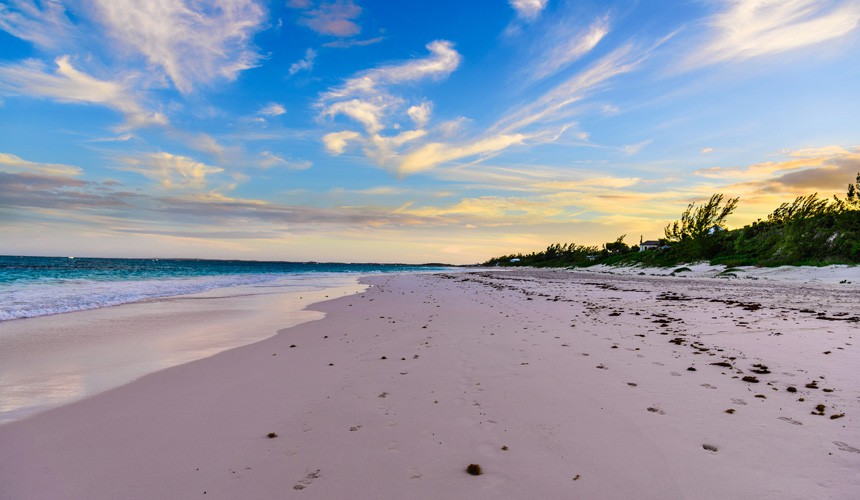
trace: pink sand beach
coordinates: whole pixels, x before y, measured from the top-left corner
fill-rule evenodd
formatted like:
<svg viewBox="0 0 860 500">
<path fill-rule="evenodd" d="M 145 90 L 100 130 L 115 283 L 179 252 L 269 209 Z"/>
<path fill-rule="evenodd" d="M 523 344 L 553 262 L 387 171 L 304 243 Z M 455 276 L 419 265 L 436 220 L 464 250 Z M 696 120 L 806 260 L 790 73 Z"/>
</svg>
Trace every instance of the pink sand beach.
<svg viewBox="0 0 860 500">
<path fill-rule="evenodd" d="M 860 499 L 860 275 L 857 268 L 840 268 L 832 279 L 801 268 L 770 276 L 750 271 L 727 280 L 692 268 L 689 277 L 626 273 L 529 270 L 387 275 L 363 278 L 366 290 L 309 306 L 325 317 L 286 328 L 278 326 L 278 305 L 268 296 L 241 299 L 267 301 L 261 311 L 229 323 L 231 328 L 267 329 L 270 338 L 156 372 L 91 397 L 0 426 L 0 499 L 302 498 L 313 499 L 686 498 Z M 69 330 L 85 331 L 105 313 L 127 319 L 114 325 L 128 335 L 154 328 L 146 310 L 159 304 L 138 304 L 58 316 Z M 191 330 L 213 313 L 200 308 L 208 301 L 189 301 L 173 324 Z M 480 464 L 483 474 L 474 477 L 465 471 L 469 464 Z M 223 297 L 217 309 L 231 311 L 230 297 Z"/>
</svg>

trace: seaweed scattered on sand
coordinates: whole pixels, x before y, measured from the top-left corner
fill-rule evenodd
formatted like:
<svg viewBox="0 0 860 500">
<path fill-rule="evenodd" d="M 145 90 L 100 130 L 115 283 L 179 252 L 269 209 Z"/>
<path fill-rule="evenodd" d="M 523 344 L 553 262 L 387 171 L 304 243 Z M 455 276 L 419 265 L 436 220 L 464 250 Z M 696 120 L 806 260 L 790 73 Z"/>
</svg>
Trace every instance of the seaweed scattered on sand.
<svg viewBox="0 0 860 500">
<path fill-rule="evenodd" d="M 275 432 L 271 432 L 267 434 L 267 438 L 271 439 L 279 437 L 278 436 Z"/>
<path fill-rule="evenodd" d="M 471 475 L 475 476 L 482 475 L 483 473 L 481 466 L 477 464 L 472 463 L 474 464 L 469 464 L 466 469 L 466 472 Z"/>
<path fill-rule="evenodd" d="M 754 376 L 745 376 L 742 378 L 742 382 L 743 381 L 751 383 L 759 383 L 759 380 Z"/>
</svg>

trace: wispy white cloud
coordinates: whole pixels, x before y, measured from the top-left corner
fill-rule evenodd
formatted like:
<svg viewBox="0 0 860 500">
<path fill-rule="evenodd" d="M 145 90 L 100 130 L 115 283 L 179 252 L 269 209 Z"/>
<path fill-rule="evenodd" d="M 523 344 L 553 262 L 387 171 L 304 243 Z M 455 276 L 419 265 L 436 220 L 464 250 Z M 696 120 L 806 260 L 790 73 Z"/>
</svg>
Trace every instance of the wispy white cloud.
<svg viewBox="0 0 860 500">
<path fill-rule="evenodd" d="M 709 154 L 714 152 L 716 150 L 712 147 L 703 147 L 701 151 L 702 154 Z"/>
<path fill-rule="evenodd" d="M 358 132 L 352 131 L 341 131 L 327 134 L 323 138 L 323 142 L 326 149 L 329 153 L 337 155 L 344 153 L 345 150 L 350 142 L 359 140 L 362 136 Z"/>
<path fill-rule="evenodd" d="M 640 184 L 642 179 L 638 177 L 623 177 L 613 176 L 606 172 L 597 172 L 587 169 L 538 165 L 531 165 L 516 167 L 481 164 L 468 169 L 453 167 L 440 168 L 435 174 L 438 178 L 460 184 L 471 189 L 510 192 L 525 192 L 546 195 L 561 192 L 587 194 L 606 193 Z"/>
<path fill-rule="evenodd" d="M 362 125 L 365 135 L 349 130 L 327 134 L 323 140 L 327 150 L 334 154 L 342 154 L 350 142 L 361 142 L 365 154 L 384 167 L 398 169 L 397 149 L 426 135 L 424 127 L 429 121 L 432 105 L 428 100 L 408 107 L 404 99 L 392 93 L 392 88 L 399 85 L 412 84 L 428 79 L 432 80 L 446 77 L 457 68 L 460 62 L 460 55 L 449 41 L 434 41 L 426 46 L 430 54 L 426 57 L 395 64 L 386 65 L 361 72 L 321 95 L 317 103 L 322 116 L 334 119 L 343 116 Z M 416 124 L 417 129 L 386 136 L 381 135 L 387 128 L 397 128 L 392 120 L 400 117 L 407 117 Z"/>
<path fill-rule="evenodd" d="M 135 0 L 95 0 L 95 14 L 111 35 L 125 48 L 142 54 L 150 65 L 163 71 L 181 92 L 189 94 L 198 84 L 207 84 L 219 79 L 234 80 L 241 71 L 255 66 L 261 57 L 252 42 L 253 35 L 264 27 L 266 11 L 255 0 L 213 0 L 206 2 L 191 0 L 178 0 L 166 2 L 143 2 Z"/>
<path fill-rule="evenodd" d="M 460 144 L 455 144 L 436 142 L 427 144 L 405 155 L 399 167 L 399 173 L 404 174 L 409 174 L 425 170 L 442 163 L 449 161 L 476 156 L 493 154 L 515 145 L 523 144 L 528 137 L 522 134 L 499 134 Z"/>
<path fill-rule="evenodd" d="M 543 10 L 547 4 L 547 0 L 509 0 L 509 3 L 516 12 L 519 17 L 528 20 L 536 19 Z"/>
<path fill-rule="evenodd" d="M 260 115 L 273 117 L 282 115 L 287 112 L 285 108 L 282 104 L 271 102 L 262 108 L 259 112 Z"/>
<path fill-rule="evenodd" d="M 538 46 L 539 55 L 536 63 L 529 66 L 529 78 L 534 81 L 543 79 L 554 74 L 567 67 L 592 51 L 609 32 L 610 28 L 608 16 L 598 18 L 586 28 L 578 27 L 574 20 L 567 16 L 562 16 L 547 33 Z"/>
<path fill-rule="evenodd" d="M 222 144 L 215 138 L 208 134 L 202 133 L 190 133 L 176 130 L 172 133 L 181 139 L 185 144 L 194 149 L 208 154 L 217 157 L 219 161 L 224 162 L 229 155 L 234 155 L 238 152 L 237 148 L 230 148 Z"/>
<path fill-rule="evenodd" d="M 342 154 L 350 144 L 359 144 L 366 156 L 380 165 L 401 175 L 424 171 L 444 163 L 466 159 L 484 160 L 512 147 L 554 141 L 572 126 L 573 105 L 605 87 L 610 79 L 634 70 L 648 54 L 639 52 L 631 45 L 623 46 L 529 102 L 514 108 L 483 132 L 469 137 L 454 133 L 463 123 L 462 119 L 450 120 L 428 130 L 432 103 L 426 101 L 406 108 L 406 114 L 417 128 L 391 137 L 382 135 L 391 120 L 406 107 L 402 98 L 392 94 L 390 88 L 396 84 L 416 81 L 423 78 L 446 76 L 458 66 L 460 57 L 449 43 L 436 41 L 428 45 L 431 57 L 365 71 L 347 80 L 343 84 L 322 94 L 317 104 L 323 116 L 334 118 L 342 115 L 363 126 L 365 135 L 349 129 L 324 136 L 325 147 L 331 154 Z"/>
<path fill-rule="evenodd" d="M 637 154 L 646 146 L 653 142 L 653 140 L 645 140 L 638 143 L 626 145 L 622 146 L 622 150 L 625 154 L 629 155 L 633 155 Z"/>
<path fill-rule="evenodd" d="M 647 55 L 638 54 L 632 45 L 625 45 L 599 60 L 586 69 L 572 76 L 532 101 L 514 108 L 483 133 L 471 138 L 457 141 L 441 141 L 424 144 L 404 154 L 397 170 L 402 174 L 426 170 L 447 162 L 469 158 L 487 159 L 511 147 L 555 141 L 571 127 L 572 105 L 583 100 L 606 86 L 609 80 L 617 76 L 634 70 Z M 651 141 L 647 141 L 635 147 L 641 148 Z M 588 137 L 580 134 L 581 139 Z"/>
<path fill-rule="evenodd" d="M 301 9 L 308 9 L 301 18 L 299 22 L 319 34 L 340 37 L 349 37 L 360 33 L 361 27 L 354 21 L 361 15 L 362 9 L 352 0 L 336 0 L 332 2 L 324 2 L 311 10 L 312 2 L 291 2 L 288 6 Z"/>
<path fill-rule="evenodd" d="M 56 67 L 52 73 L 41 61 L 29 60 L 19 64 L 0 65 L 0 89 L 19 95 L 48 98 L 67 103 L 86 103 L 103 105 L 123 113 L 127 122 L 122 128 L 133 128 L 151 125 L 167 125 L 167 119 L 162 113 L 149 110 L 142 104 L 132 90 L 133 82 L 129 81 L 118 82 L 98 79 L 80 71 L 73 66 L 69 56 L 62 56 L 54 60 Z"/>
<path fill-rule="evenodd" d="M 316 51 L 311 48 L 307 48 L 304 58 L 292 64 L 288 70 L 290 75 L 294 75 L 299 72 L 305 70 L 309 71 L 313 69 L 314 61 L 317 55 Z"/>
<path fill-rule="evenodd" d="M 105 143 L 114 142 L 125 142 L 137 138 L 137 136 L 131 133 L 127 132 L 118 135 L 105 137 L 100 137 L 89 139 L 89 142 L 94 142 L 96 143 L 101 142 Z"/>
<path fill-rule="evenodd" d="M 305 170 L 312 167 L 313 163 L 308 160 L 297 160 L 287 159 L 268 151 L 263 151 L 260 155 L 259 164 L 261 167 L 266 169 L 275 167 L 286 168 L 292 170 Z"/>
<path fill-rule="evenodd" d="M 794 158 L 809 158 L 830 157 L 835 158 L 848 156 L 852 154 L 851 150 L 835 145 L 829 145 L 831 146 L 813 147 L 783 151 L 783 153 Z M 860 152 L 860 148 L 852 148 L 855 149 L 855 154 Z"/>
<path fill-rule="evenodd" d="M 355 96 L 375 97 L 385 92 L 384 87 L 418 81 L 426 78 L 437 79 L 446 77 L 460 65 L 461 57 L 450 41 L 438 40 L 426 45 L 430 53 L 428 57 L 416 59 L 397 64 L 387 65 L 362 72 L 322 95 L 320 102 L 324 105 L 329 102 L 338 101 Z"/>
<path fill-rule="evenodd" d="M 38 3 L 30 0 L 9 0 L 0 5 L 0 28 L 16 37 L 30 42 L 43 49 L 55 50 L 65 46 L 73 35 L 74 30 L 73 25 L 66 12 L 66 8 L 61 0 L 46 0 Z"/>
<path fill-rule="evenodd" d="M 75 176 L 79 175 L 83 172 L 81 168 L 64 164 L 52 163 L 42 163 L 25 160 L 13 154 L 5 153 L 0 153 L 0 170 L 9 173 L 21 173 L 25 172 L 45 175 L 58 176 Z"/>
<path fill-rule="evenodd" d="M 535 100 L 522 106 L 515 108 L 499 121 L 495 128 L 504 132 L 519 131 L 537 125 L 543 127 L 569 119 L 571 106 L 606 86 L 609 80 L 622 74 L 630 72 L 637 68 L 645 56 L 637 54 L 633 46 L 627 43 L 594 63 L 584 70 L 573 75 L 548 91 Z"/>
<path fill-rule="evenodd" d="M 709 22 L 711 29 L 709 41 L 686 59 L 686 67 L 697 67 L 718 62 L 743 60 L 776 54 L 834 40 L 847 34 L 856 28 L 860 22 L 860 3 L 853 0 L 841 1 L 793 0 L 732 0 L 726 9 L 713 17 Z"/>
<path fill-rule="evenodd" d="M 432 105 L 428 102 L 424 102 L 419 105 L 411 106 L 407 111 L 408 115 L 412 120 L 417 128 L 422 128 L 427 124 L 430 119 L 432 109 Z"/>
<path fill-rule="evenodd" d="M 373 38 L 357 40 L 356 39 L 350 40 L 339 40 L 323 43 L 323 46 L 329 48 L 335 48 L 344 49 L 359 46 L 366 46 L 378 43 L 385 39 L 383 36 L 373 37 Z"/>
<path fill-rule="evenodd" d="M 223 168 L 206 164 L 185 156 L 172 154 L 165 152 L 158 152 L 132 156 L 127 156 L 119 159 L 123 170 L 135 172 L 158 182 L 163 187 L 169 189 L 192 189 L 199 190 L 207 187 L 207 176 L 224 172 Z"/>
<path fill-rule="evenodd" d="M 384 127 L 382 120 L 386 108 L 391 106 L 390 102 L 387 103 L 383 102 L 376 103 L 365 100 L 354 98 L 355 99 L 333 102 L 324 108 L 324 114 L 331 117 L 335 117 L 341 114 L 346 116 L 360 123 L 364 126 L 368 133 L 375 134 L 381 131 Z"/>
</svg>

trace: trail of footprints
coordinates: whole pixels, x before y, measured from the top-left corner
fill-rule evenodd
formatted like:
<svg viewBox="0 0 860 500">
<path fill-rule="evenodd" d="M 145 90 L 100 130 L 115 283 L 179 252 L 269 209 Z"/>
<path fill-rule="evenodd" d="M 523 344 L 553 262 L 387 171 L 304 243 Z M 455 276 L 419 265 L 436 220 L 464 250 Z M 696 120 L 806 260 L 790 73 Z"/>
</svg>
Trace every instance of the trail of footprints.
<svg viewBox="0 0 860 500">
<path fill-rule="evenodd" d="M 536 292 L 530 287 L 545 287 L 548 281 L 518 276 L 514 273 L 472 273 L 466 277 L 458 279 L 463 282 L 471 281 L 496 290 L 521 293 L 527 301 L 542 298 L 551 302 L 574 303 L 581 305 L 582 312 L 576 316 L 595 323 L 609 323 L 625 314 L 633 316 L 625 325 L 638 320 L 643 324 L 632 335 L 640 340 L 640 346 L 654 347 L 659 344 L 644 342 L 649 335 L 654 334 L 670 337 L 667 343 L 692 351 L 693 355 L 707 357 L 702 363 L 710 369 L 720 369 L 721 373 L 750 390 L 760 384 L 774 392 L 787 393 L 796 403 L 808 406 L 810 415 L 838 419 L 846 415 L 835 406 L 822 403 L 812 404 L 806 399 L 838 390 L 834 387 L 818 386 L 826 377 L 809 378 L 802 369 L 798 373 L 809 381 L 800 387 L 795 384 L 778 383 L 778 379 L 760 380 L 760 376 L 773 374 L 770 369 L 761 359 L 751 363 L 741 351 L 727 352 L 726 348 L 707 344 L 697 335 L 690 333 L 683 318 L 684 312 L 721 304 L 727 311 L 722 312 L 723 318 L 731 318 L 738 329 L 751 329 L 762 320 L 761 314 L 768 314 L 775 317 L 764 317 L 764 323 L 772 328 L 777 325 L 775 311 L 784 315 L 788 313 L 814 314 L 813 318 L 828 321 L 858 322 L 860 318 L 844 312 L 828 313 L 804 309 L 783 308 L 778 311 L 769 310 L 757 302 L 736 300 L 729 298 L 711 298 L 693 297 L 673 291 L 654 292 L 628 283 L 621 285 L 589 281 L 574 283 L 564 291 L 573 291 L 572 297 L 564 293 L 553 295 Z M 636 292 L 648 295 L 648 299 L 664 304 L 660 312 L 649 312 L 643 309 L 627 311 L 619 305 L 609 305 L 621 299 L 608 294 L 614 291 Z M 633 340 L 620 331 L 619 338 L 614 339 L 610 349 L 619 349 L 624 341 Z M 592 286 L 599 294 L 584 294 L 576 286 Z M 783 415 L 779 420 L 794 425 L 802 425 L 801 421 Z M 736 406 L 744 406 L 748 403 L 742 398 L 732 398 L 731 403 Z M 666 414 L 656 404 L 646 409 L 651 413 Z M 595 366 L 602 371 L 610 368 L 605 361 Z M 760 393 L 753 396 L 760 400 L 767 400 L 767 394 Z M 711 383 L 699 384 L 706 389 L 717 389 Z M 689 372 L 697 372 L 695 364 L 685 368 Z M 724 411 L 731 415 L 737 411 L 734 407 Z M 683 376 L 678 371 L 670 371 L 671 376 Z M 640 351 L 639 347 L 634 348 L 626 347 L 628 351 Z M 740 315 L 736 316 L 730 311 L 739 311 Z M 781 335 L 773 330 L 769 335 Z M 561 343 L 561 347 L 569 347 L 568 343 Z M 832 351 L 823 351 L 827 356 Z"/>
</svg>

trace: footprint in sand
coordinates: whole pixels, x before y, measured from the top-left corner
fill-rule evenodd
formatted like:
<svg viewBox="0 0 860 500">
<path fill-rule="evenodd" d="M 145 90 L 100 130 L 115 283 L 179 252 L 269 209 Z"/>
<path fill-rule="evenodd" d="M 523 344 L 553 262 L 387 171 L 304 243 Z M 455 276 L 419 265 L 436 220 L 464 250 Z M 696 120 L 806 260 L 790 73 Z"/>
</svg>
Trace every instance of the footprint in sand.
<svg viewBox="0 0 860 500">
<path fill-rule="evenodd" d="M 837 441 L 833 442 L 841 451 L 845 451 L 855 453 L 860 453 L 860 449 L 851 446 L 843 442 Z"/>
<path fill-rule="evenodd" d="M 742 399 L 736 398 L 732 398 L 731 401 L 736 404 L 739 405 L 747 405 L 747 403 Z"/>
<path fill-rule="evenodd" d="M 707 383 L 703 383 L 705 384 L 700 384 L 700 386 L 710 389 L 717 389 L 717 387 Z"/>
<path fill-rule="evenodd" d="M 781 420 L 785 421 L 794 425 L 803 425 L 802 422 L 798 421 L 788 417 L 778 417 L 779 420 Z"/>
<path fill-rule="evenodd" d="M 298 481 L 298 483 L 293 486 L 293 490 L 301 490 L 308 486 L 316 479 L 320 477 L 320 469 L 317 469 L 316 471 L 308 473 L 304 478 Z"/>
</svg>

